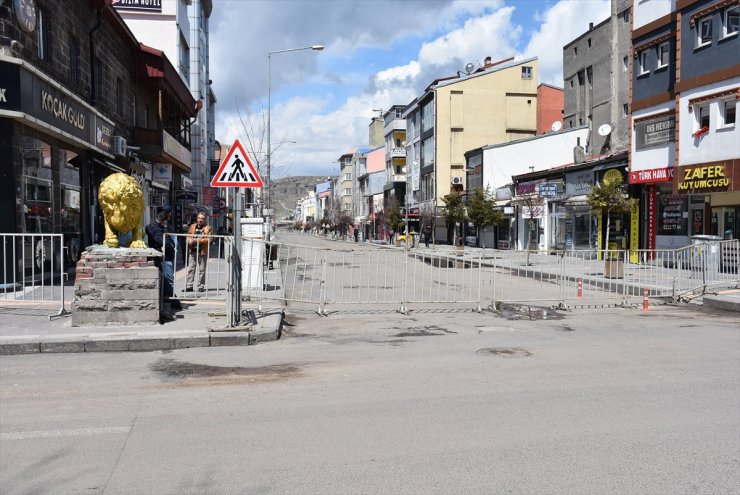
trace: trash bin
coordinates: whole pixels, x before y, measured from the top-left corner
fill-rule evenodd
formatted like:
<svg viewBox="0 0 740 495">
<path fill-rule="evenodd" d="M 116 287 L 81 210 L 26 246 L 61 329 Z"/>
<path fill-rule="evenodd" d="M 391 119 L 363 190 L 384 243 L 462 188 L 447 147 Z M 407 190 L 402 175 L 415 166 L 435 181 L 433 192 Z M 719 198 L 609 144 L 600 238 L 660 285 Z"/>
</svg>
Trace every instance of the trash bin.
<svg viewBox="0 0 740 495">
<path fill-rule="evenodd" d="M 704 284 L 711 283 L 718 280 L 721 260 L 721 254 L 720 241 L 722 241 L 722 237 L 713 235 L 696 235 L 691 237 L 692 247 L 691 256 L 691 265 L 692 277 L 701 278 Z"/>
</svg>

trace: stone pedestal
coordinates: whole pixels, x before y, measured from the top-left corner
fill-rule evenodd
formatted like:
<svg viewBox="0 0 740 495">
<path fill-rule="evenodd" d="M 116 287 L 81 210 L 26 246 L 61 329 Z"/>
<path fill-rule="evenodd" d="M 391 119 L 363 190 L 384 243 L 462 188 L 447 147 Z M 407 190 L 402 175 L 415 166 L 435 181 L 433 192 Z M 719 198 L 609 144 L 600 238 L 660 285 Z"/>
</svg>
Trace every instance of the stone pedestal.
<svg viewBox="0 0 740 495">
<path fill-rule="evenodd" d="M 160 288 L 160 273 L 154 261 L 162 256 L 161 252 L 150 248 L 142 249 L 120 248 L 115 249 L 100 245 L 87 247 L 76 266 L 75 297 L 72 307 L 72 326 L 121 326 L 151 324 L 159 324 L 160 304 L 159 294 Z"/>
</svg>

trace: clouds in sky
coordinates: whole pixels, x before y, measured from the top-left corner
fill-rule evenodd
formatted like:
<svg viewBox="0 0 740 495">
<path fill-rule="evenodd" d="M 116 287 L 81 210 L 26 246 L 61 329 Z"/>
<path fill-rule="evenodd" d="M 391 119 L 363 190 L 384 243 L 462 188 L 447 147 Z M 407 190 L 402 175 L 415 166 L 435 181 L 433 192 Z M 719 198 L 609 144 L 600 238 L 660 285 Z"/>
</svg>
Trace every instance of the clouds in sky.
<svg viewBox="0 0 740 495">
<path fill-rule="evenodd" d="M 536 0 L 505 1 L 501 0 L 389 0 L 357 1 L 228 0 L 215 2 L 210 27 L 210 64 L 214 90 L 218 98 L 216 137 L 226 144 L 243 132 L 236 112 L 251 113 L 254 121 L 261 121 L 260 112 L 267 102 L 267 52 L 322 43 L 326 48 L 322 53 L 310 51 L 272 55 L 272 141 L 291 140 L 297 143 L 283 145 L 274 155 L 275 171 L 297 175 L 337 175 L 338 169 L 335 160 L 347 150 L 367 144 L 369 123 L 375 107 L 386 109 L 395 104 L 407 104 L 435 79 L 455 74 L 469 62 L 481 64 L 486 55 L 498 60 L 512 56 L 539 56 L 540 81 L 562 85 L 562 46 L 587 30 L 589 22 L 599 23 L 609 16 L 609 0 L 561 0 L 555 3 Z"/>
</svg>

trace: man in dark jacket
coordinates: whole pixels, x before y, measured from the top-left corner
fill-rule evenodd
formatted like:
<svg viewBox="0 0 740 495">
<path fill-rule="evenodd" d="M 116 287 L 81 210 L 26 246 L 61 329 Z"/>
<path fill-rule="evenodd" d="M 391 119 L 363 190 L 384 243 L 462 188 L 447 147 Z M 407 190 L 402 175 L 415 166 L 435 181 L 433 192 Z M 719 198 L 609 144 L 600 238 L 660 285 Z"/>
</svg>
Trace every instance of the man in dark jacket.
<svg viewBox="0 0 740 495">
<path fill-rule="evenodd" d="M 163 276 L 163 295 L 165 299 L 170 299 L 174 294 L 174 273 L 175 245 L 175 238 L 172 236 L 167 236 L 163 259 L 158 261 L 159 266 Z M 161 251 L 164 244 L 164 233 L 173 234 L 172 226 L 168 224 L 167 220 L 169 215 L 166 211 L 162 211 L 157 215 L 157 220 L 149 224 L 145 229 L 150 247 Z M 182 309 L 180 302 L 174 299 L 170 301 L 172 309 Z"/>
</svg>

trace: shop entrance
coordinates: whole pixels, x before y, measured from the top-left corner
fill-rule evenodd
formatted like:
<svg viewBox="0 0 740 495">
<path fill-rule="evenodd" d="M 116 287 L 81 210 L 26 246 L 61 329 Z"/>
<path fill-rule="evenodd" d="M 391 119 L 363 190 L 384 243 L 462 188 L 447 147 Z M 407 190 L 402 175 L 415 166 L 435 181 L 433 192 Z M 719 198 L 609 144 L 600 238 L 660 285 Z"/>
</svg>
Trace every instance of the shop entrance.
<svg viewBox="0 0 740 495">
<path fill-rule="evenodd" d="M 712 208 L 711 227 L 711 234 L 721 237 L 726 240 L 733 239 L 737 239 L 740 232 L 740 207 L 720 207 L 716 208 Z"/>
</svg>

